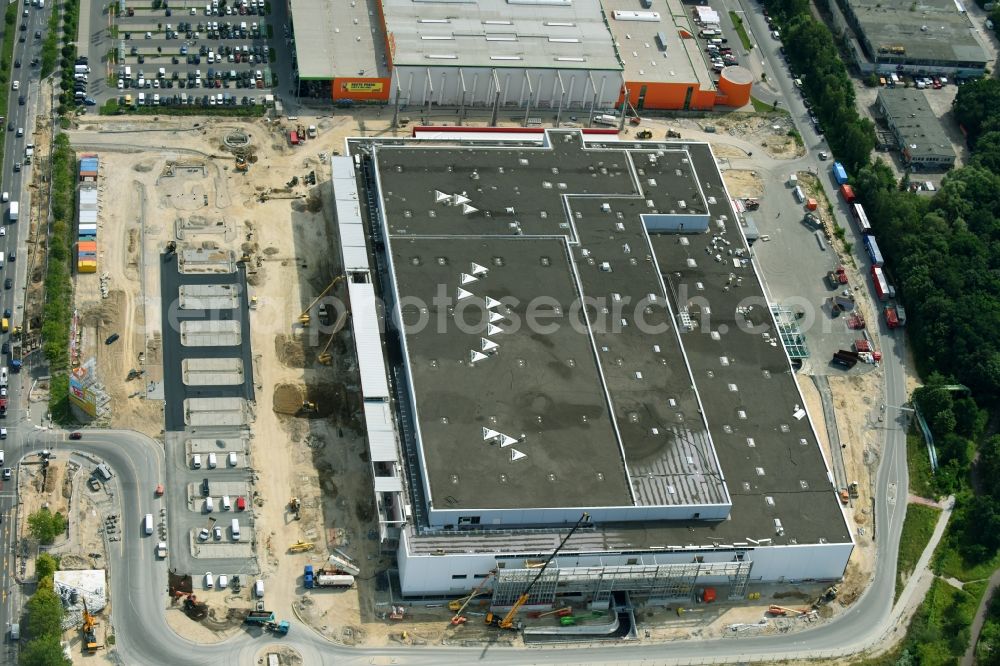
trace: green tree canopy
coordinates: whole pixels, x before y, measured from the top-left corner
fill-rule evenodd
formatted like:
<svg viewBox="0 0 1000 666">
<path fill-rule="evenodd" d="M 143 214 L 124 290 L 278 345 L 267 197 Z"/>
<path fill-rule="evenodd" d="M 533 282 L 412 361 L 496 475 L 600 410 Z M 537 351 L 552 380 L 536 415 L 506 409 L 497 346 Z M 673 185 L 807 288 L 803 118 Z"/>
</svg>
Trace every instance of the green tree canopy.
<svg viewBox="0 0 1000 666">
<path fill-rule="evenodd" d="M 48 508 L 43 508 L 29 515 L 28 520 L 29 529 L 33 537 L 43 544 L 50 544 L 54 542 L 56 536 L 64 532 L 67 526 L 67 522 L 60 512 L 51 513 Z"/>
<path fill-rule="evenodd" d="M 72 666 L 72 662 L 64 658 L 59 634 L 51 634 L 34 639 L 26 644 L 20 653 L 19 662 L 20 666 Z"/>
<path fill-rule="evenodd" d="M 26 604 L 27 627 L 29 636 L 39 637 L 49 634 L 61 635 L 61 624 L 64 614 L 64 609 L 61 600 L 52 587 L 52 578 L 47 578 L 39 581 L 39 588 Z"/>
</svg>

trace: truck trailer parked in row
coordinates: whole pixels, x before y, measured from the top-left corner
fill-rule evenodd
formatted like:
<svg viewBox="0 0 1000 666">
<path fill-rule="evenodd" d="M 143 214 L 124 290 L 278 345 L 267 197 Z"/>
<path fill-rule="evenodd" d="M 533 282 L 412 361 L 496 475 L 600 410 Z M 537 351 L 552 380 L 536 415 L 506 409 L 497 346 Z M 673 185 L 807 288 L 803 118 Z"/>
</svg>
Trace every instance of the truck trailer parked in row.
<svg viewBox="0 0 1000 666">
<path fill-rule="evenodd" d="M 838 185 L 845 185 L 848 181 L 847 173 L 843 165 L 839 162 L 834 162 L 832 168 L 832 172 L 835 180 Z"/>
</svg>

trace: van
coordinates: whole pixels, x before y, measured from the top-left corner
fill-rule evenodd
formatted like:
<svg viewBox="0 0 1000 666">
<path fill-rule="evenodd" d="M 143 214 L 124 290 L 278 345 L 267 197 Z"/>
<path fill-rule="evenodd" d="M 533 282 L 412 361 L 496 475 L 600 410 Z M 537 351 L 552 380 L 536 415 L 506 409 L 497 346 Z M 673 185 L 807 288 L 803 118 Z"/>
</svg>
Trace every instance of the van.
<svg viewBox="0 0 1000 666">
<path fill-rule="evenodd" d="M 222 510 L 227 511 L 231 510 L 232 507 L 230 497 L 227 495 L 223 495 L 221 498 L 221 506 Z"/>
<path fill-rule="evenodd" d="M 138 98 L 138 105 L 143 106 L 146 104 L 146 98 L 145 93 L 139 93 Z"/>
<path fill-rule="evenodd" d="M 153 534 L 153 518 L 152 514 L 146 514 L 144 518 L 143 525 L 144 532 L 147 536 Z"/>
<path fill-rule="evenodd" d="M 805 202 L 805 197 L 804 192 L 800 186 L 796 186 L 793 191 L 795 197 L 797 201 L 801 204 Z"/>
<path fill-rule="evenodd" d="M 192 468 L 197 469 L 201 468 L 202 464 L 201 454 L 193 454 L 192 459 Z"/>
<path fill-rule="evenodd" d="M 214 503 L 212 497 L 209 496 L 205 498 L 204 507 L 204 512 L 209 513 L 214 511 Z"/>
<path fill-rule="evenodd" d="M 20 637 L 20 629 L 18 623 L 12 623 L 10 626 L 9 635 L 11 642 L 19 641 Z"/>
<path fill-rule="evenodd" d="M 208 464 L 208 468 L 212 469 L 217 467 L 217 459 L 216 454 L 213 452 L 208 454 L 208 458 L 207 462 Z"/>
<path fill-rule="evenodd" d="M 95 474 L 101 477 L 105 481 L 111 480 L 112 476 L 110 469 L 105 463 L 100 463 L 95 469 Z"/>
<path fill-rule="evenodd" d="M 263 598 L 264 594 L 264 582 L 260 579 L 256 579 L 254 586 L 254 593 L 257 598 Z"/>
<path fill-rule="evenodd" d="M 132 79 L 132 70 L 130 66 L 126 66 L 124 69 L 124 77 L 127 81 Z"/>
<path fill-rule="evenodd" d="M 236 467 L 238 463 L 237 452 L 228 452 L 228 463 L 230 467 Z"/>
<path fill-rule="evenodd" d="M 231 529 L 232 537 L 234 541 L 240 541 L 240 525 L 238 519 L 234 518 L 231 522 Z"/>
</svg>

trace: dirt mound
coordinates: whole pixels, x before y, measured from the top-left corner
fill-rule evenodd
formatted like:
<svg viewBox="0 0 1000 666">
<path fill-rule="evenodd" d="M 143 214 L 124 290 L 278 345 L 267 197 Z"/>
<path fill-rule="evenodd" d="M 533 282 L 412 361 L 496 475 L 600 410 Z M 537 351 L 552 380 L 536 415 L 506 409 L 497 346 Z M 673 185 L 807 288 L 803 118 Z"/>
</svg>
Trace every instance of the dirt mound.
<svg viewBox="0 0 1000 666">
<path fill-rule="evenodd" d="M 93 568 L 93 563 L 91 559 L 77 554 L 65 554 L 60 557 L 59 569 L 64 570 L 87 570 Z"/>
<path fill-rule="evenodd" d="M 285 367 L 294 368 L 303 368 L 314 365 L 315 360 L 315 351 L 310 347 L 306 347 L 301 340 L 285 334 L 282 334 L 275 337 L 275 347 L 277 357 Z"/>
<path fill-rule="evenodd" d="M 343 384 L 335 383 L 310 384 L 306 385 L 285 383 L 275 387 L 273 402 L 273 409 L 276 413 L 281 414 L 311 418 L 321 418 L 334 417 L 339 423 L 345 423 L 350 417 L 352 413 L 352 403 Z M 316 411 L 307 414 L 302 411 L 304 402 L 313 402 L 316 406 Z"/>
<path fill-rule="evenodd" d="M 301 411 L 305 396 L 304 387 L 300 385 L 288 384 L 282 384 L 275 387 L 273 402 L 273 410 L 278 414 L 296 415 Z"/>
</svg>

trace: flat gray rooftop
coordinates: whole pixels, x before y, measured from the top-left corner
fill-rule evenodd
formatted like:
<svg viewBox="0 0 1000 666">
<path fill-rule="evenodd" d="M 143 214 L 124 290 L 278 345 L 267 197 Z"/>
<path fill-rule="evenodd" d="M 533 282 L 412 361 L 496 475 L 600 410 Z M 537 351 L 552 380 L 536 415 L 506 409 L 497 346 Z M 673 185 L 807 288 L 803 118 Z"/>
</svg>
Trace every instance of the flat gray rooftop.
<svg viewBox="0 0 1000 666">
<path fill-rule="evenodd" d="M 733 502 L 729 520 L 609 523 L 575 537 L 572 545 L 597 540 L 623 548 L 771 539 L 778 544 L 852 541 L 822 455 L 714 159 L 706 144 L 593 144 L 583 150 L 577 133 L 552 131 L 550 147 L 541 149 L 484 147 L 377 147 L 377 163 L 397 292 L 411 304 L 403 308 L 407 326 L 426 318 L 428 325 L 407 330 L 405 342 L 432 496 L 450 508 L 604 506 L 633 502 L 636 506 Z M 713 220 L 707 234 L 647 234 L 639 216 L 650 211 L 673 211 L 682 199 Z M 491 537 L 465 537 L 449 545 L 448 536 L 414 539 L 413 549 L 496 549 Z M 455 317 L 463 311 L 497 313 L 502 332 L 484 336 L 481 329 L 458 330 Z M 537 296 L 551 296 L 544 308 L 557 330 L 532 331 L 524 319 Z M 504 550 L 533 547 L 531 540 L 507 535 Z M 484 441 L 483 428 L 515 439 L 503 448 L 503 438 Z M 583 295 L 586 325 L 572 304 Z M 487 302 L 517 300 L 509 308 Z M 527 455 L 512 462 L 511 448 Z M 432 303 L 435 293 L 452 300 Z M 484 350 L 483 338 L 499 346 Z"/>
<path fill-rule="evenodd" d="M 299 75 L 304 79 L 320 80 L 341 77 L 375 78 L 390 76 L 385 49 L 385 30 L 379 17 L 378 0 L 352 0 L 348 2 L 335 2 L 331 0 L 291 0 L 290 16 L 295 33 L 295 49 L 298 54 Z"/>
<path fill-rule="evenodd" d="M 636 0 L 601 0 L 611 33 L 619 46 L 619 52 L 624 65 L 625 80 L 632 82 L 641 81 L 679 83 L 698 83 L 707 88 L 714 85 L 701 50 L 703 42 L 695 39 L 685 39 L 680 36 L 681 29 L 697 35 L 699 28 L 693 24 L 689 13 L 680 0 L 667 0 L 655 3 L 654 8 L 659 17 L 654 21 L 633 21 L 619 20 L 614 17 L 615 10 L 645 11 Z M 655 38 L 661 32 L 666 39 L 666 49 L 662 51 Z"/>
<path fill-rule="evenodd" d="M 967 63 L 988 63 L 991 59 L 976 36 L 972 23 L 965 12 L 960 12 L 954 0 L 921 0 L 917 3 L 910 0 L 847 0 L 876 56 L 883 52 L 886 56 L 903 57 L 908 60 L 939 61 L 934 64 Z"/>
<path fill-rule="evenodd" d="M 461 0 L 438 3 L 419 0 L 384 0 L 385 29 L 393 36 L 393 64 L 442 67 L 541 68 L 604 70 L 621 71 L 611 35 L 602 15 L 600 0 L 577 0 L 563 2 L 508 2 L 504 0 Z"/>
<path fill-rule="evenodd" d="M 950 140 L 941 124 L 941 120 L 933 111 L 928 103 L 925 91 L 912 88 L 881 88 L 878 93 L 878 99 L 886 114 L 888 122 L 898 131 L 904 148 L 911 157 L 949 155 L 954 156 L 955 152 Z"/>
</svg>

